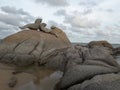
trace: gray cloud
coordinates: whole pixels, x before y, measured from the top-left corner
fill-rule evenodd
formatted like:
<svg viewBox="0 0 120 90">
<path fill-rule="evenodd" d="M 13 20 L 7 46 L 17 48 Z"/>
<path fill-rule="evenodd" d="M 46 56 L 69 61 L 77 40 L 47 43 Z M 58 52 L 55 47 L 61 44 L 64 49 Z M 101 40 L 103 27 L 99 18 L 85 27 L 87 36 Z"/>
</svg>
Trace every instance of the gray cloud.
<svg viewBox="0 0 120 90">
<path fill-rule="evenodd" d="M 112 12 L 113 14 L 114 10 L 112 9 L 106 9 L 107 12 Z"/>
<path fill-rule="evenodd" d="M 64 6 L 68 6 L 69 5 L 67 1 L 68 0 L 34 0 L 38 3 L 47 4 L 47 5 L 52 6 L 58 6 L 56 7 Z"/>
<path fill-rule="evenodd" d="M 59 16 L 57 17 L 62 16 L 64 17 L 64 23 L 67 24 L 67 27 L 65 31 L 67 35 L 72 42 L 89 42 L 90 40 L 94 40 L 94 39 L 96 35 L 96 33 L 92 30 L 98 28 L 101 24 L 97 20 L 93 19 L 88 19 L 86 16 L 87 13 L 91 13 L 91 10 L 85 11 L 87 12 L 82 13 L 78 11 L 73 11 L 73 12 L 68 14 L 65 10 L 61 9 L 62 10 L 58 10 L 54 15 Z M 82 41 L 83 40 L 85 41 Z"/>
<path fill-rule="evenodd" d="M 0 21 L 10 25 L 17 26 L 19 26 L 24 20 L 25 19 L 21 17 L 16 15 L 4 14 L 0 13 Z"/>
<path fill-rule="evenodd" d="M 5 6 L 3 7 L 1 7 L 2 12 L 3 12 L 5 13 L 0 13 L 0 21 L 6 24 L 13 25 L 14 26 L 18 26 L 24 24 L 22 23 L 27 23 L 33 20 L 34 17 L 32 16 L 28 13 L 21 9 L 16 9 L 15 7 Z"/>
<path fill-rule="evenodd" d="M 29 13 L 24 11 L 23 9 L 18 9 L 14 7 L 7 6 L 3 6 L 2 8 L 1 6 L 1 10 L 5 12 L 5 13 L 14 14 L 27 15 L 29 15 Z"/>
<path fill-rule="evenodd" d="M 86 15 L 87 14 L 93 12 L 89 9 L 86 11 L 82 12 L 82 13 L 76 10 L 77 11 L 74 11 L 70 14 L 69 14 L 63 9 L 62 9 L 58 10 L 58 11 L 54 13 L 54 15 L 59 16 L 63 16 L 64 18 L 64 23 L 71 25 L 72 27 L 83 28 L 95 28 L 100 26 L 100 22 L 99 22 L 95 19 L 88 19 Z"/>
<path fill-rule="evenodd" d="M 2 22 L 0 22 L 0 38 L 3 38 L 7 36 L 16 32 L 20 30 L 18 27 L 6 24 Z"/>
<path fill-rule="evenodd" d="M 0 22 L 0 30 L 4 30 L 15 29 L 19 29 L 17 27 L 12 25 L 6 24 L 2 22 Z"/>
<path fill-rule="evenodd" d="M 16 9 L 15 7 L 5 6 L 0 8 L 2 12 L 0 12 L 0 38 L 3 38 L 18 31 L 20 31 L 19 26 L 22 26 L 24 24 L 29 23 L 34 20 L 34 17 L 32 16 L 27 12 L 21 9 Z"/>
<path fill-rule="evenodd" d="M 53 14 L 57 16 L 62 16 L 67 15 L 66 11 L 63 9 L 62 9 L 58 10 L 58 11 Z"/>
<path fill-rule="evenodd" d="M 14 28 L 10 29 L 9 27 L 9 30 L 0 30 L 0 39 L 5 38 L 5 37 L 15 33 L 21 30 L 12 29 Z"/>
<path fill-rule="evenodd" d="M 93 7 L 97 5 L 97 3 L 88 1 L 86 2 L 80 2 L 79 5 L 84 6 L 86 6 L 88 8 Z"/>
<path fill-rule="evenodd" d="M 61 28 L 62 30 L 66 30 L 68 28 L 62 24 L 58 24 L 57 22 L 50 20 L 52 21 L 48 21 L 48 24 L 51 26 L 55 26 Z"/>
<path fill-rule="evenodd" d="M 81 14 L 86 15 L 92 13 L 92 9 L 86 9 L 88 10 L 83 10 L 85 11 Z"/>
<path fill-rule="evenodd" d="M 101 4 L 99 3 L 103 1 L 104 0 L 97 1 L 99 0 L 81 0 L 79 4 L 81 6 L 88 8 L 92 8 L 98 5 L 99 4 Z"/>
<path fill-rule="evenodd" d="M 108 7 L 108 9 L 104 8 L 99 8 L 98 10 L 102 12 L 114 13 L 114 10 L 113 9 L 109 9 Z"/>
</svg>

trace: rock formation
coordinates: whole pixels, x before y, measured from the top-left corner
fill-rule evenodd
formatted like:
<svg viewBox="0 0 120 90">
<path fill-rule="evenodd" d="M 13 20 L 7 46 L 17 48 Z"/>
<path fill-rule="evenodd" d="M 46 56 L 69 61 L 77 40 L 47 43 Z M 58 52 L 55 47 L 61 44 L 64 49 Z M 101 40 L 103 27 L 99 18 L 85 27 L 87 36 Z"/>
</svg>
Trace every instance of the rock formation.
<svg viewBox="0 0 120 90">
<path fill-rule="evenodd" d="M 116 73 L 120 72 L 120 66 L 116 61 L 113 56 L 109 53 L 108 49 L 104 47 L 95 47 L 87 49 L 86 49 L 82 47 L 78 47 L 77 45 L 77 49 L 73 48 L 69 48 L 68 52 L 65 56 L 69 57 L 66 59 L 68 59 L 66 63 L 63 77 L 62 77 L 60 82 L 57 85 L 55 90 L 94 90 L 94 89 L 91 85 L 91 87 L 87 89 L 84 89 L 87 87 L 89 86 L 89 84 L 85 86 L 84 86 L 84 82 L 88 80 L 89 79 L 93 78 L 98 75 L 105 75 L 111 73 Z M 118 84 L 120 83 L 116 81 L 119 79 L 117 79 L 117 80 L 113 78 L 114 81 Z M 97 86 L 94 88 L 96 88 L 95 90 L 99 90 Z M 114 75 L 119 76 L 120 75 L 116 74 Z M 79 85 L 79 88 L 77 88 L 78 86 L 76 85 Z M 107 83 L 107 79 L 103 79 L 106 80 Z M 84 88 L 82 89 L 82 87 L 84 87 L 86 87 Z M 74 53 L 71 53 L 69 52 L 73 52 Z M 116 86 L 112 87 L 115 88 L 115 87 Z M 119 90 L 117 89 L 116 89 L 114 90 Z M 78 56 L 76 55 L 79 54 Z M 68 54 L 70 53 L 70 55 Z M 116 77 L 118 78 L 120 77 Z M 104 82 L 103 80 L 102 82 Z M 96 82 L 95 84 L 97 84 Z M 107 90 L 109 90 L 108 88 Z M 107 88 L 107 85 L 106 86 Z M 102 86 L 101 87 L 102 89 Z"/>
<path fill-rule="evenodd" d="M 41 32 L 39 34 L 38 31 L 31 30 L 27 30 L 21 31 L 17 33 L 7 37 L 3 39 L 2 43 L 0 45 L 0 62 L 12 64 L 14 64 L 18 66 L 23 66 L 30 65 L 34 63 L 38 63 L 43 64 L 47 62 L 45 60 L 48 55 L 55 50 L 63 48 L 67 48 L 67 47 L 71 46 L 71 44 L 70 42 L 63 31 L 56 29 L 52 32 L 58 33 L 57 34 L 59 35 L 58 38 L 55 38 L 53 35 L 39 31 Z"/>
<path fill-rule="evenodd" d="M 84 81 L 82 84 L 78 84 L 74 85 L 67 90 L 119 90 L 120 86 L 120 75 L 116 74 L 112 74 L 114 73 L 111 74 L 97 75 L 91 79 L 89 80 Z"/>
<path fill-rule="evenodd" d="M 36 19 L 34 23 L 32 23 L 25 25 L 21 27 L 18 28 L 23 29 L 29 28 L 31 30 L 39 30 L 44 32 L 47 33 L 54 35 L 57 37 L 57 36 L 53 31 L 52 33 L 52 28 L 50 29 L 46 28 L 47 24 L 45 23 L 41 23 L 42 21 L 43 20 L 39 18 L 37 19 Z"/>
<path fill-rule="evenodd" d="M 91 42 L 85 47 L 78 45 L 73 46 L 70 42 L 66 35 L 62 30 L 57 27 L 53 26 L 49 29 L 45 27 L 46 25 L 45 23 L 41 23 L 42 19 L 36 19 L 35 23 L 24 26 L 21 28 L 28 28 L 32 30 L 24 30 L 4 38 L 0 44 L 0 64 L 3 63 L 7 65 L 13 66 L 17 68 L 18 72 L 27 72 L 23 69 L 31 68 L 29 72 L 31 72 L 32 67 L 40 67 L 36 70 L 40 69 L 39 73 L 34 71 L 33 75 L 34 74 L 37 78 L 30 84 L 28 85 L 33 85 L 33 87 L 35 83 L 39 83 L 40 79 L 47 75 L 52 73 L 57 70 L 62 71 L 63 75 L 59 81 L 56 85 L 54 90 L 119 90 L 120 88 L 120 65 L 116 60 L 116 59 L 113 54 L 118 54 L 119 52 L 119 48 L 114 49 L 111 44 L 106 41 L 93 41 Z M 8 82 L 9 87 L 14 87 L 19 80 L 18 81 L 14 78 L 11 78 L 9 84 Z M 12 74 L 16 75 L 17 71 Z M 20 69 L 18 68 L 22 68 L 22 70 Z M 39 31 L 36 30 L 39 29 Z"/>
<path fill-rule="evenodd" d="M 53 31 L 52 33 L 52 29 L 50 29 L 46 28 L 47 24 L 45 23 L 41 23 L 39 29 L 44 32 L 47 33 L 54 35 L 57 37 L 57 36 Z"/>
<path fill-rule="evenodd" d="M 88 47 L 91 48 L 95 46 L 100 46 L 107 47 L 111 49 L 113 49 L 112 45 L 106 41 L 90 41 L 92 42 L 88 43 Z"/>
<path fill-rule="evenodd" d="M 24 29 L 28 28 L 34 30 L 38 30 L 42 21 L 43 20 L 39 18 L 37 19 L 36 19 L 34 23 L 32 23 L 25 25 L 19 28 Z"/>
</svg>

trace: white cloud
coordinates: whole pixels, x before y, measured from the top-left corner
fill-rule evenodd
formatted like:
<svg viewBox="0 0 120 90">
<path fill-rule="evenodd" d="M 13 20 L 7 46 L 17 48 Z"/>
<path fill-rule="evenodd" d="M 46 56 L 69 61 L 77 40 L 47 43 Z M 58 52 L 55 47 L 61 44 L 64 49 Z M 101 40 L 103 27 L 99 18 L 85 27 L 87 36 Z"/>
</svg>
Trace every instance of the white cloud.
<svg viewBox="0 0 120 90">
<path fill-rule="evenodd" d="M 65 17 L 65 21 L 64 22 L 69 24 L 74 27 L 83 28 L 96 28 L 96 27 L 100 26 L 100 24 L 96 19 L 92 19 L 86 16 L 81 14 L 80 12 L 76 11 L 74 11 L 72 15 L 66 15 Z"/>
</svg>

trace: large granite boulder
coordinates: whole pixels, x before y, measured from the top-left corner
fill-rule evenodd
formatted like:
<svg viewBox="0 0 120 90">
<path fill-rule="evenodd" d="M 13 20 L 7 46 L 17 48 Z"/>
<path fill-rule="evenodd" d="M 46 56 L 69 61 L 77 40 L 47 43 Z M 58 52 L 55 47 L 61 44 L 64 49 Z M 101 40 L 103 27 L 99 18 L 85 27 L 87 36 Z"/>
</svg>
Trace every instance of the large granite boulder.
<svg viewBox="0 0 120 90">
<path fill-rule="evenodd" d="M 100 75 L 97 75 L 91 79 L 89 80 L 84 81 L 82 84 L 73 85 L 73 86 L 68 89 L 69 90 L 119 90 L 120 88 L 120 75 L 116 74 L 112 74 L 114 73 L 110 74 Z"/>
<path fill-rule="evenodd" d="M 60 81 L 56 86 L 55 90 L 90 90 L 88 89 L 92 90 L 99 90 L 99 87 L 95 86 L 96 89 L 93 88 L 92 86 L 87 89 L 83 89 L 77 88 L 78 86 L 76 85 L 81 85 L 81 84 L 89 79 L 91 80 L 91 79 L 98 75 L 103 75 L 103 76 L 110 73 L 116 73 L 120 72 L 120 67 L 119 65 L 113 57 L 109 52 L 108 48 L 104 47 L 98 47 L 88 48 L 90 49 L 84 48 L 83 50 L 83 47 L 77 47 L 77 49 L 73 48 L 70 48 L 68 49 L 69 53 L 66 53 L 66 55 L 64 55 L 69 57 L 66 63 L 64 72 L 63 76 Z M 116 81 L 116 78 L 120 78 L 118 77 L 115 78 L 113 75 L 113 80 L 115 80 L 118 85 L 120 83 Z M 76 57 L 78 57 L 79 58 L 74 58 L 73 59 L 74 53 Z M 119 76 L 117 73 L 116 76 Z M 79 55 L 75 54 L 78 53 Z M 72 50 L 73 53 L 71 53 Z M 115 88 L 115 87 L 116 86 L 112 87 Z M 117 89 L 116 89 L 114 90 L 119 90 Z M 106 81 L 108 80 L 107 78 Z M 109 83 L 108 86 L 110 85 Z M 89 81 L 91 82 L 93 81 Z M 104 82 L 103 80 L 102 82 Z M 102 90 L 101 88 L 100 90 Z M 107 88 L 107 85 L 106 86 Z M 102 86 L 101 87 L 102 89 Z"/>
<path fill-rule="evenodd" d="M 92 41 L 88 43 L 88 47 L 91 48 L 97 46 L 101 46 L 99 47 L 103 46 L 101 47 L 107 47 L 111 49 L 113 49 L 113 47 L 109 42 L 102 40 L 104 41 Z"/>
<path fill-rule="evenodd" d="M 66 48 L 70 46 L 71 46 L 71 44 L 66 35 L 63 31 L 57 28 L 54 28 L 52 32 L 54 32 L 58 37 L 49 33 L 46 33 L 41 31 L 29 30 L 24 30 L 9 36 L 3 39 L 0 45 L 0 62 L 6 63 L 9 64 L 13 64 L 19 66 L 24 66 L 36 63 L 42 64 L 46 63 L 46 57 L 50 55 L 53 52 L 58 49 Z"/>
<path fill-rule="evenodd" d="M 46 56 L 47 60 L 47 63 L 44 65 L 55 68 L 62 71 L 66 71 L 66 70 L 71 68 L 79 64 L 82 64 L 83 62 L 83 52 L 84 52 L 89 49 L 85 47 L 83 47 L 79 45 L 80 46 L 73 46 L 66 48 L 55 50 L 55 51 L 51 53 L 51 56 L 50 54 L 47 58 Z"/>
</svg>

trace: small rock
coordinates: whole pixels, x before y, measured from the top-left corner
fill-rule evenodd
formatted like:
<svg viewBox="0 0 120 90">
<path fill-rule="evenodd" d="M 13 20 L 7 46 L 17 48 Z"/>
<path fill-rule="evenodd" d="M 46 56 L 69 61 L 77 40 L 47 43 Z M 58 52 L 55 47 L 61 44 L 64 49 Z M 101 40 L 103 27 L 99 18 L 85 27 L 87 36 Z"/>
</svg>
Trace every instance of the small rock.
<svg viewBox="0 0 120 90">
<path fill-rule="evenodd" d="M 17 78 L 13 76 L 14 77 L 11 77 L 8 83 L 8 86 L 12 88 L 17 84 Z"/>
</svg>

